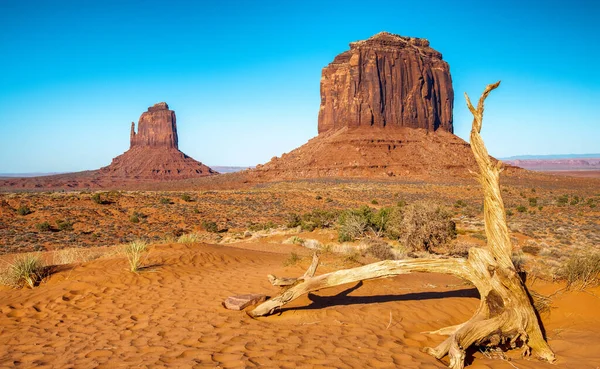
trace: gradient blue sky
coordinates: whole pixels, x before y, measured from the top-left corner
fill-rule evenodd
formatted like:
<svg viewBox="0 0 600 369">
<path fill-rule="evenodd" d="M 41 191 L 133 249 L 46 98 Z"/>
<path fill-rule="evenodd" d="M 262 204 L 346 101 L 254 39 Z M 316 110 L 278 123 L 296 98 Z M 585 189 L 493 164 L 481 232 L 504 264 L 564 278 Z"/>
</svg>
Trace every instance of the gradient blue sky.
<svg viewBox="0 0 600 369">
<path fill-rule="evenodd" d="M 502 79 L 502 85 L 488 100 L 483 135 L 491 154 L 498 157 L 527 154 L 600 153 L 600 6 L 598 1 L 376 1 L 83 1 L 52 1 L 0 0 L 0 172 L 55 172 L 97 169 L 128 149 L 130 123 L 155 102 L 165 101 L 176 111 L 181 150 L 206 164 L 247 166 L 261 163 L 298 147 L 317 134 L 320 70 L 339 53 L 348 49 L 348 43 L 383 31 L 429 39 L 432 47 L 441 52 L 450 65 L 456 96 L 454 114 L 455 133 L 467 140 L 471 121 L 462 95 L 466 90 L 475 100 L 486 84 Z"/>
</svg>

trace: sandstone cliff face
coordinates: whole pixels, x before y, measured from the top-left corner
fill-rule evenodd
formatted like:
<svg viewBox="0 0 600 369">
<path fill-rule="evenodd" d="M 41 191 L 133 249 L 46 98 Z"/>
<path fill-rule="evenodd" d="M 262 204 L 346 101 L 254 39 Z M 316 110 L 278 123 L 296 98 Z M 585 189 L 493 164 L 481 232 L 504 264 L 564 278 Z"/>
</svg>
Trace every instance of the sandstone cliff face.
<svg viewBox="0 0 600 369">
<path fill-rule="evenodd" d="M 319 133 L 346 127 L 352 128 L 362 126 L 423 128 L 429 131 L 441 130 L 453 133 L 452 109 L 454 96 L 448 64 L 442 60 L 442 54 L 429 47 L 429 41 L 424 39 L 405 37 L 383 32 L 366 40 L 350 43 L 350 50 L 339 55 L 322 71 L 321 86 L 321 104 L 319 112 L 318 127 Z"/>
<path fill-rule="evenodd" d="M 134 124 L 132 121 L 130 139 L 130 148 L 137 146 L 160 147 L 178 148 L 178 141 L 175 112 L 169 109 L 167 103 L 161 102 L 149 107 L 147 112 L 144 112 L 141 116 L 138 123 L 138 131 L 136 134 Z"/>
</svg>

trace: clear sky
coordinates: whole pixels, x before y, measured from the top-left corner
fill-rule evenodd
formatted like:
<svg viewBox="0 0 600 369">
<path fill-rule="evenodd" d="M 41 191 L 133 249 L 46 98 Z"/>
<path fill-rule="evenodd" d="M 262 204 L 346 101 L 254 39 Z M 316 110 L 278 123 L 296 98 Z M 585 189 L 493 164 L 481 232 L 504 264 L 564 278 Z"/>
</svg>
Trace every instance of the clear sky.
<svg viewBox="0 0 600 369">
<path fill-rule="evenodd" d="M 467 140 L 471 122 L 462 94 L 466 91 L 476 100 L 486 84 L 501 79 L 503 85 L 488 99 L 483 134 L 491 155 L 600 153 L 600 1 L 401 1 L 397 0 L 363 1 L 164 1 L 62 0 L 52 1 L 0 0 L 0 172 L 56 172 L 95 169 L 109 164 L 112 158 L 128 150 L 130 125 L 152 104 L 165 100 L 177 115 L 180 150 L 209 165 L 256 165 L 298 147 L 317 134 L 320 70 L 340 53 L 348 49 L 348 42 L 365 39 L 381 31 L 428 39 L 450 65 L 456 95 L 454 114 L 455 133 Z"/>
</svg>

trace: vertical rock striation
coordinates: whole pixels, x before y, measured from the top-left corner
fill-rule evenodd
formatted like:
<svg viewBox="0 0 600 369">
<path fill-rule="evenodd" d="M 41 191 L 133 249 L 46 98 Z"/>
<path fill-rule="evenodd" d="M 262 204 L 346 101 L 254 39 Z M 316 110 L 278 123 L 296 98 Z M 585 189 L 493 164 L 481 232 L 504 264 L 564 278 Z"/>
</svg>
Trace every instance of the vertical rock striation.
<svg viewBox="0 0 600 369">
<path fill-rule="evenodd" d="M 449 67 L 440 53 L 430 47 L 426 39 L 405 37 L 385 32 L 381 32 L 366 40 L 350 43 L 350 50 L 336 56 L 333 62 L 323 69 L 321 81 L 321 102 L 318 121 L 318 133 L 348 127 L 360 127 L 364 126 L 421 128 L 431 131 L 442 130 L 453 133 L 452 109 L 454 97 Z"/>
<path fill-rule="evenodd" d="M 136 134 L 133 122 L 130 137 L 130 149 L 136 146 L 165 147 L 178 149 L 178 141 L 175 112 L 169 109 L 167 103 L 161 102 L 149 107 L 147 112 L 142 114 L 138 122 L 138 131 Z"/>
</svg>

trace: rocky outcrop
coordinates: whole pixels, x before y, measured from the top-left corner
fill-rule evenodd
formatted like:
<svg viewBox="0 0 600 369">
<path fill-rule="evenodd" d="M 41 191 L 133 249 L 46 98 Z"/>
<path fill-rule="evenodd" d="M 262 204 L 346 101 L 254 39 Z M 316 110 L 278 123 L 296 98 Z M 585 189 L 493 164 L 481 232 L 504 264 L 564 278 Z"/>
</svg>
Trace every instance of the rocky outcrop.
<svg viewBox="0 0 600 369">
<path fill-rule="evenodd" d="M 336 56 L 333 62 L 323 69 L 321 81 L 321 103 L 318 122 L 318 133 L 345 127 L 351 128 L 360 126 L 421 128 L 431 131 L 441 130 L 453 133 L 453 122 L 452 113 L 454 97 L 449 67 L 440 53 L 430 47 L 427 39 L 405 37 L 385 32 L 380 32 L 367 40 L 350 43 L 350 50 Z"/>
<path fill-rule="evenodd" d="M 138 123 L 138 131 L 136 134 L 134 122 L 132 122 L 130 137 L 130 149 L 137 146 L 160 147 L 174 148 L 178 150 L 178 140 L 175 111 L 169 110 L 167 103 L 161 102 L 149 107 L 147 112 L 144 112 L 141 116 Z"/>
<path fill-rule="evenodd" d="M 113 159 L 112 164 L 99 170 L 102 175 L 123 179 L 171 180 L 198 177 L 216 174 L 214 170 L 186 155 L 178 149 L 178 140 L 175 111 L 169 110 L 167 103 L 161 102 L 150 107 L 141 116 L 138 122 L 138 133 L 135 132 L 135 123 L 131 124 L 130 139 L 130 149 L 123 154 Z"/>
</svg>

